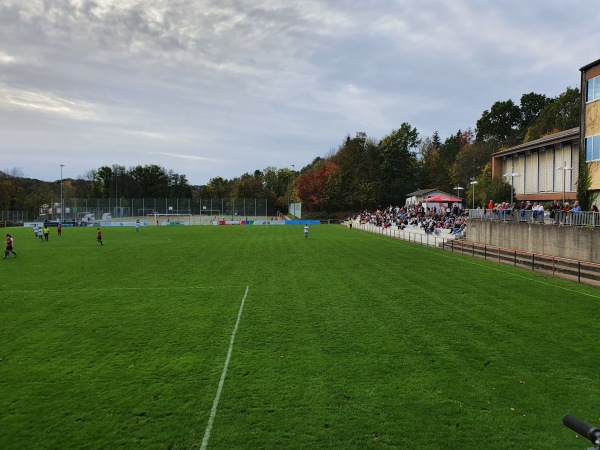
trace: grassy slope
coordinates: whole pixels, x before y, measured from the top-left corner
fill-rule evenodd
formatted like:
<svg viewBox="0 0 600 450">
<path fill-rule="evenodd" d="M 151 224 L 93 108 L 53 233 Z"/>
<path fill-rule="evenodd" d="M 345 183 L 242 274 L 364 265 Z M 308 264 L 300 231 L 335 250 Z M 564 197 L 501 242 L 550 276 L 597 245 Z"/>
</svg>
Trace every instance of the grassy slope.
<svg viewBox="0 0 600 450">
<path fill-rule="evenodd" d="M 200 446 L 245 288 L 250 287 L 208 448 L 360 448 L 365 447 L 444 448 L 583 448 L 586 444 L 560 425 L 561 415 L 569 411 L 591 421 L 598 413 L 594 395 L 600 387 L 594 360 L 598 327 L 590 318 L 600 298 L 599 290 L 335 226 L 312 226 L 310 239 L 304 240 L 301 227 L 243 227 L 143 228 L 139 234 L 131 228 L 104 228 L 105 246 L 95 243 L 95 229 L 65 229 L 62 238 L 40 243 L 26 230 L 13 230 L 18 258 L 0 262 L 0 304 L 0 448 L 192 448 Z"/>
</svg>

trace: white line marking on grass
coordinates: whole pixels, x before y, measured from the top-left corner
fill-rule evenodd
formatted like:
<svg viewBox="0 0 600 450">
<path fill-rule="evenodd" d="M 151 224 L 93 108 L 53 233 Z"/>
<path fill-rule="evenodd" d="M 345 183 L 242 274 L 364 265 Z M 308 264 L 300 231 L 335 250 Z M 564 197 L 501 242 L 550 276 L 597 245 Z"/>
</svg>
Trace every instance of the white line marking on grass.
<svg viewBox="0 0 600 450">
<path fill-rule="evenodd" d="M 206 449 L 216 414 L 217 409 L 224 383 L 234 343 L 235 337 L 241 317 L 246 298 L 249 290 L 249 286 L 246 286 L 246 290 L 242 299 L 236 322 L 232 333 L 229 347 L 224 367 L 221 376 L 218 388 L 211 411 L 208 423 L 201 446 L 201 450 L 205 450 Z"/>
<path fill-rule="evenodd" d="M 0 292 L 9 293 L 32 293 L 55 292 L 71 292 L 75 291 L 80 292 L 109 291 L 142 291 L 149 290 L 147 291 L 157 290 L 159 291 L 166 290 L 170 291 L 175 290 L 192 290 L 215 289 L 234 289 L 246 287 L 242 285 L 221 285 L 217 286 L 193 286 L 189 287 L 181 286 L 157 287 L 125 287 L 103 288 L 76 288 L 54 289 L 23 290 L 10 290 L 4 291 L 0 289 Z"/>
<path fill-rule="evenodd" d="M 600 299 L 600 296 L 566 287 L 560 286 L 540 280 L 540 279 L 528 277 L 526 276 L 508 272 L 499 268 L 478 263 L 475 261 L 471 261 L 467 259 L 461 259 L 454 256 L 462 256 L 458 253 L 449 253 L 441 249 L 433 248 L 427 246 L 419 245 L 418 247 L 429 253 L 435 253 L 445 258 L 451 259 L 455 261 L 461 261 L 465 263 L 495 271 L 502 273 L 505 275 L 520 278 L 540 284 L 556 288 L 562 290 L 586 296 Z M 411 244 L 417 244 L 419 243 L 398 239 L 393 239 L 393 241 L 401 245 L 409 246 Z M 387 236 L 375 235 L 377 237 L 384 239 L 391 239 Z M 467 258 L 471 258 L 469 255 L 461 255 Z M 541 276 L 546 274 L 540 272 Z"/>
</svg>

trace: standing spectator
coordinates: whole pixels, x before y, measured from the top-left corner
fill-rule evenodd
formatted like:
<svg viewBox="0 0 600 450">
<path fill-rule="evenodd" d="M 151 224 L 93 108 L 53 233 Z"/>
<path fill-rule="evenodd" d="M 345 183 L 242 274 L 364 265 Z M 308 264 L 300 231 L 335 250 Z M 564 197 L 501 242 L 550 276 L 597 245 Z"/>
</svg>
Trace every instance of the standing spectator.
<svg viewBox="0 0 600 450">
<path fill-rule="evenodd" d="M 495 207 L 494 206 L 493 200 L 490 200 L 487 206 L 488 211 L 489 210 L 491 210 Z"/>
</svg>

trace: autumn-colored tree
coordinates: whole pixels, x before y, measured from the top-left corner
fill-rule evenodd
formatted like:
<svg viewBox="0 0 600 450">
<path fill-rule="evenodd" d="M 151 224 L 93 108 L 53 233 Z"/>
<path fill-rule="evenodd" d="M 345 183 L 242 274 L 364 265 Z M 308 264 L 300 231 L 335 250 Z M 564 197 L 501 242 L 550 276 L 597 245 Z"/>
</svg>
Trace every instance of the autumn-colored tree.
<svg viewBox="0 0 600 450">
<path fill-rule="evenodd" d="M 300 175 L 297 180 L 296 187 L 297 185 L 296 193 L 299 198 L 308 212 L 318 212 L 324 210 L 328 200 L 328 196 L 325 187 L 327 182 L 338 176 L 340 169 L 338 165 L 330 160 L 320 164 L 316 170 L 312 170 Z"/>
</svg>

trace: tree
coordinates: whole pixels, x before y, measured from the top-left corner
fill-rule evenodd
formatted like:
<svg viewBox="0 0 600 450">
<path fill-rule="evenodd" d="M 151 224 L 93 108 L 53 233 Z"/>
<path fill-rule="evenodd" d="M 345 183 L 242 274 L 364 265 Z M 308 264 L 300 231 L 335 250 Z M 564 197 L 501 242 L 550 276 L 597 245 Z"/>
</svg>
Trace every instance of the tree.
<svg viewBox="0 0 600 450">
<path fill-rule="evenodd" d="M 192 191 L 187 179 L 185 175 L 181 175 L 169 170 L 168 174 L 169 180 L 170 193 L 170 197 L 177 198 L 192 198 Z"/>
<path fill-rule="evenodd" d="M 486 142 L 493 141 L 500 147 L 509 147 L 520 143 L 519 134 L 519 128 L 522 121 L 521 110 L 511 99 L 506 101 L 499 101 L 494 104 L 489 111 L 485 110 L 476 124 L 477 131 L 476 138 L 478 142 Z"/>
<path fill-rule="evenodd" d="M 567 88 L 565 92 L 560 95 L 546 106 L 528 129 L 525 138 L 526 142 L 540 138 L 546 135 L 574 128 L 580 126 L 581 102 L 580 92 L 578 88 Z"/>
<path fill-rule="evenodd" d="M 264 197 L 264 193 L 262 181 L 260 176 L 257 176 L 256 171 L 254 176 L 247 174 L 242 175 L 242 177 L 234 182 L 234 185 L 232 193 L 232 197 L 241 199 L 246 198 L 255 198 Z"/>
<path fill-rule="evenodd" d="M 328 196 L 326 185 L 330 181 L 329 191 L 337 189 L 331 183 L 335 184 L 339 183 L 339 179 L 334 181 L 332 179 L 337 177 L 340 173 L 340 169 L 338 165 L 330 160 L 319 164 L 310 171 L 300 175 L 297 180 L 297 196 L 309 212 L 317 212 L 324 211 L 326 206 L 331 199 Z"/>
<path fill-rule="evenodd" d="M 339 167 L 340 185 L 336 191 L 341 198 L 329 197 L 329 201 L 335 203 L 339 209 L 347 209 L 358 210 L 376 206 L 380 200 L 380 187 L 373 188 L 373 185 L 381 186 L 381 171 L 378 145 L 363 132 L 357 132 L 354 138 L 347 136 L 343 145 L 328 159 Z"/>
<path fill-rule="evenodd" d="M 407 193 L 414 189 L 417 172 L 417 162 L 415 150 L 420 142 L 417 130 L 404 121 L 398 129 L 393 131 L 379 142 L 378 147 L 381 160 L 380 169 L 380 180 L 384 188 L 381 193 L 381 203 L 387 205 L 397 205 L 404 204 Z"/>
<path fill-rule="evenodd" d="M 535 122 L 543 110 L 555 100 L 550 98 L 549 98 L 544 95 L 538 94 L 532 92 L 527 94 L 522 94 L 520 102 L 521 118 L 519 137 L 520 142 L 524 140 L 529 127 Z"/>
<path fill-rule="evenodd" d="M 132 179 L 139 187 L 142 198 L 165 198 L 169 197 L 170 184 L 169 175 L 163 167 L 155 165 L 138 166 L 131 168 L 129 172 Z"/>
<path fill-rule="evenodd" d="M 491 159 L 491 155 L 497 150 L 493 143 L 483 143 L 471 142 L 463 147 L 460 151 L 451 167 L 451 178 L 453 183 L 461 183 L 465 184 L 469 181 L 477 178 L 482 172 Z"/>
<path fill-rule="evenodd" d="M 442 161 L 440 149 L 442 145 L 437 130 L 431 138 L 427 137 L 422 140 L 419 151 L 419 171 L 418 184 L 417 188 L 441 188 L 446 182 L 448 178 L 447 167 Z"/>
<path fill-rule="evenodd" d="M 485 167 L 481 174 L 477 177 L 476 196 L 476 203 L 486 205 L 489 200 L 493 200 L 495 204 L 501 202 L 510 200 L 512 187 L 510 184 L 500 179 L 494 178 L 492 175 L 491 162 L 485 165 Z"/>
</svg>

